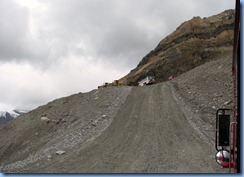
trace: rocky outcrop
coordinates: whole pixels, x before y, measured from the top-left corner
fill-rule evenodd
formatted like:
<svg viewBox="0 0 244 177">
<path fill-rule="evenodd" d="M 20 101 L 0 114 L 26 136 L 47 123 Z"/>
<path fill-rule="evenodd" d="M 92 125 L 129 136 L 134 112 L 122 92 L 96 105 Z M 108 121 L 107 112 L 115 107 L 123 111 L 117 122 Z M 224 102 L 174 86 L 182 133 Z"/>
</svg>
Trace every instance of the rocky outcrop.
<svg viewBox="0 0 244 177">
<path fill-rule="evenodd" d="M 158 82 L 166 81 L 171 75 L 177 76 L 211 60 L 215 60 L 224 56 L 230 55 L 232 51 L 234 27 L 234 10 L 227 10 L 217 15 L 206 18 L 194 17 L 190 20 L 183 23 L 172 33 L 162 40 L 155 49 L 148 53 L 140 62 L 135 69 L 131 70 L 129 74 L 119 80 L 120 83 L 125 83 L 128 85 L 137 85 L 137 82 L 143 78 L 148 75 L 154 75 Z"/>
</svg>

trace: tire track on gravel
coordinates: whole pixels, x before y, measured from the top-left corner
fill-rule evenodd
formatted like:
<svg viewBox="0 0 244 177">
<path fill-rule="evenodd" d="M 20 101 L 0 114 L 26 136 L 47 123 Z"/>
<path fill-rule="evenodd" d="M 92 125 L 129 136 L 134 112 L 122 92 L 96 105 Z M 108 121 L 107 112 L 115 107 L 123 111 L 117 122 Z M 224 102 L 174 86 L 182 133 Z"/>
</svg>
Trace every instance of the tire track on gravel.
<svg viewBox="0 0 244 177">
<path fill-rule="evenodd" d="M 32 171 L 50 172 L 71 173 L 218 173 L 222 171 L 216 163 L 213 156 L 214 147 L 209 146 L 189 123 L 187 119 L 175 101 L 171 92 L 169 85 L 163 83 L 145 87 L 135 87 L 132 91 L 123 105 L 118 112 L 113 121 L 107 129 L 103 131 L 101 135 L 92 141 L 81 147 L 72 153 L 62 156 L 62 161 L 53 162 L 37 168 Z"/>
</svg>

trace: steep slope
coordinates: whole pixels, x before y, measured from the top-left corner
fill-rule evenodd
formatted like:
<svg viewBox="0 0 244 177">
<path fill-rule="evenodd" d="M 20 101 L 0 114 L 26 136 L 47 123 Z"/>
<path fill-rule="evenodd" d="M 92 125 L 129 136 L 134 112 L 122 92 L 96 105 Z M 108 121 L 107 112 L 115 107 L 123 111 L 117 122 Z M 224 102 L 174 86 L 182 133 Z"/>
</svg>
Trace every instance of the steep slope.
<svg viewBox="0 0 244 177">
<path fill-rule="evenodd" d="M 155 75 L 157 82 L 166 81 L 171 75 L 177 76 L 198 66 L 209 61 L 213 60 L 218 59 L 229 54 L 232 50 L 233 41 L 234 17 L 234 10 L 227 10 L 217 15 L 206 18 L 195 17 L 192 19 L 183 23 L 172 33 L 160 42 L 157 47 L 144 57 L 135 69 L 134 69 L 127 75 L 119 80 L 120 83 L 125 83 L 128 85 L 137 85 L 137 82 L 144 78 L 148 75 Z"/>
<path fill-rule="evenodd" d="M 130 87 L 121 87 L 120 89 L 108 88 L 106 89 L 96 90 L 86 93 L 80 93 L 67 97 L 58 99 L 51 102 L 25 114 L 10 122 L 0 128 L 0 172 L 3 164 L 13 164 L 6 167 L 10 172 L 14 166 L 14 168 L 24 167 L 25 166 L 47 158 L 49 155 L 53 155 L 57 150 L 71 148 L 80 143 L 83 143 L 98 136 L 104 128 L 105 128 L 110 124 L 119 108 L 126 98 L 131 89 Z"/>
<path fill-rule="evenodd" d="M 226 172 L 215 163 L 214 156 L 215 152 L 213 140 L 214 136 L 215 112 L 217 108 L 224 107 L 231 108 L 233 95 L 231 73 L 231 58 L 233 35 L 233 10 L 228 10 L 218 15 L 203 19 L 196 17 L 189 21 L 184 23 L 174 32 L 166 38 L 138 64 L 137 68 L 119 81 L 135 86 L 138 80 L 148 74 L 155 75 L 158 81 L 168 80 L 169 75 L 178 75 L 175 80 L 145 87 L 109 87 L 92 91 L 87 93 L 80 93 L 55 100 L 32 111 L 0 127 L 0 172 L 41 173 L 45 172 L 66 173 L 84 173 L 88 172 L 95 173 L 216 173 Z M 64 155 L 55 154 L 60 150 Z"/>
<path fill-rule="evenodd" d="M 182 105 L 182 110 L 191 122 L 198 126 L 200 125 L 202 133 L 213 143 L 215 139 L 215 131 L 216 113 L 217 109 L 222 108 L 226 108 L 233 109 L 233 90 L 232 67 L 232 56 L 230 55 L 214 61 L 212 61 L 197 67 L 192 70 L 181 75 L 174 80 L 170 82 L 171 88 L 174 94 L 174 97 L 177 102 Z"/>
<path fill-rule="evenodd" d="M 189 123 L 172 96 L 169 86 L 165 83 L 152 86 L 140 88 L 133 88 L 124 105 L 120 109 L 114 120 L 108 128 L 98 137 L 84 146 L 78 146 L 72 149 L 62 156 L 53 156 L 50 161 L 38 162 L 38 166 L 35 164 L 25 168 L 27 172 L 41 172 L 82 173 L 213 173 L 222 171 L 214 161 L 214 156 L 210 157 L 214 152 L 214 147 L 209 146 Z"/>
<path fill-rule="evenodd" d="M 88 172 L 115 173 L 125 173 L 129 172 L 142 173 L 216 173 L 228 172 L 218 166 L 214 159 L 215 150 L 213 141 L 214 137 L 215 107 L 231 107 L 232 103 L 225 105 L 226 101 L 231 100 L 233 93 L 231 87 L 231 56 L 227 57 L 201 65 L 169 82 L 143 87 L 110 87 L 90 92 L 59 99 L 38 108 L 0 128 L 0 149 L 0 171 L 9 172 L 35 172 L 84 173 Z M 42 122 L 40 117 L 46 117 L 53 121 L 48 123 Z M 67 154 L 61 155 L 54 154 L 58 150 L 64 150 Z"/>
</svg>

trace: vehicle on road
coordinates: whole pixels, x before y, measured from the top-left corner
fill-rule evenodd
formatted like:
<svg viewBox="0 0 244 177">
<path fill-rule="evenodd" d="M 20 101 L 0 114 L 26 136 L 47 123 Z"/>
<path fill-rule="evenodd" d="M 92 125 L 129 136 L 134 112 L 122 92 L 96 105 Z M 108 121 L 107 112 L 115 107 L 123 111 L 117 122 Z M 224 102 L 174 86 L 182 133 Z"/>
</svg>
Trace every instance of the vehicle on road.
<svg viewBox="0 0 244 177">
<path fill-rule="evenodd" d="M 151 85 L 156 83 L 155 77 L 153 76 L 147 76 L 147 77 L 138 82 L 138 86 Z"/>
</svg>

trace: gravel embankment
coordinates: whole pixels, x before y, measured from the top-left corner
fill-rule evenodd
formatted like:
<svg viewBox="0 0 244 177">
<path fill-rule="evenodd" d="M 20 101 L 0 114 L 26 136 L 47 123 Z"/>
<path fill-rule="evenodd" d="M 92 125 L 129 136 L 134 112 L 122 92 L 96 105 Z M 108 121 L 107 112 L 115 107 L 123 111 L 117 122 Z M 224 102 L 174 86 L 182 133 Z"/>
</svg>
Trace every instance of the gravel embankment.
<svg viewBox="0 0 244 177">
<path fill-rule="evenodd" d="M 233 108 L 233 86 L 231 66 L 232 66 L 232 59 L 230 55 L 228 57 L 214 61 L 209 62 L 181 75 L 171 82 L 170 83 L 173 94 L 176 100 L 187 117 L 192 125 L 198 128 L 206 139 L 211 143 L 214 143 L 215 137 L 215 122 L 216 118 L 215 116 L 217 109 L 222 108 Z"/>
<path fill-rule="evenodd" d="M 101 134 L 102 131 L 107 128 L 117 114 L 119 107 L 125 102 L 127 95 L 131 92 L 131 87 L 108 87 L 110 88 L 94 90 L 90 92 L 76 94 L 69 97 L 57 99 L 44 106 L 42 106 L 31 112 L 17 119 L 1 129 L 0 132 L 7 133 L 11 133 L 11 139 L 5 134 L 1 134 L 0 141 L 5 142 L 5 146 L 13 144 L 14 147 L 8 149 L 9 157 L 3 157 L 7 160 L 5 162 L 3 158 L 0 162 L 0 171 L 7 172 L 20 172 L 27 169 L 29 164 L 39 165 L 40 161 L 50 161 L 58 150 L 62 150 L 69 151 L 73 148 L 77 148 L 76 145 L 91 141 Z M 47 117 L 51 122 L 42 122 L 40 117 Z M 0 151 L 4 149 L 4 145 Z M 17 144 L 21 144 L 18 147 Z"/>
</svg>

